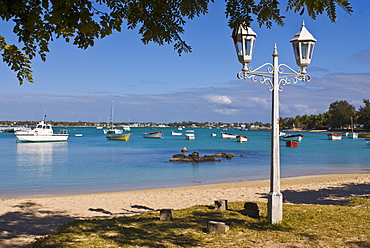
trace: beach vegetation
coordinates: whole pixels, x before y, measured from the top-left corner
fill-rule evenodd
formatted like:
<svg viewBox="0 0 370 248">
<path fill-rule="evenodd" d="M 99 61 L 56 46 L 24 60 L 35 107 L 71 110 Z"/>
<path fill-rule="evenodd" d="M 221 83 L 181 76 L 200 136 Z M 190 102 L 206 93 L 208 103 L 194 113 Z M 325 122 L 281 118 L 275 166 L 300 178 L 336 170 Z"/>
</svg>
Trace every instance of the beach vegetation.
<svg viewBox="0 0 370 248">
<path fill-rule="evenodd" d="M 332 205 L 298 204 L 284 203 L 284 217 L 282 223 L 273 225 L 269 223 L 266 217 L 267 207 L 266 203 L 259 203 L 260 213 L 260 218 L 252 218 L 241 214 L 245 202 L 230 202 L 228 210 L 224 211 L 213 210 L 213 206 L 195 206 L 174 211 L 174 218 L 170 221 L 160 221 L 158 211 L 139 215 L 104 219 L 76 220 L 64 225 L 54 233 L 39 239 L 34 243 L 32 247 L 370 247 L 370 235 L 368 231 L 370 227 L 370 197 L 355 197 L 346 206 Z M 210 220 L 223 222 L 231 228 L 225 234 L 207 234 L 207 224 Z"/>
<path fill-rule="evenodd" d="M 210 4 L 214 4 L 213 0 L 152 1 L 146 0 L 55 0 L 51 1 L 45 0 L 20 0 L 16 1 L 0 1 L 0 16 L 3 24 L 12 28 L 12 32 L 18 39 L 18 44 L 8 44 L 6 36 L 0 36 L 0 54 L 4 62 L 17 74 L 17 79 L 21 85 L 24 81 L 33 82 L 33 74 L 31 62 L 38 54 L 44 62 L 49 51 L 49 43 L 58 39 L 71 43 L 81 49 L 85 49 L 94 46 L 96 40 L 105 38 L 116 32 L 121 32 L 124 27 L 130 30 L 136 30 L 144 45 L 152 42 L 159 45 L 172 44 L 174 48 L 179 54 L 191 52 L 192 48 L 182 37 L 185 31 L 185 26 L 188 21 L 204 15 L 208 14 Z M 228 19 L 228 27 L 234 28 L 241 24 L 249 25 L 253 22 L 257 22 L 261 26 L 271 28 L 274 23 L 283 27 L 285 17 L 281 12 L 285 7 L 285 12 L 291 11 L 301 15 L 305 13 L 313 19 L 325 13 L 332 22 L 337 22 L 337 7 L 343 9 L 346 13 L 351 14 L 352 8 L 348 0 L 327 0 L 323 1 L 301 0 L 288 0 L 281 6 L 279 2 L 274 0 L 247 1 L 243 0 L 227 0 L 225 6 L 225 20 Z"/>
</svg>

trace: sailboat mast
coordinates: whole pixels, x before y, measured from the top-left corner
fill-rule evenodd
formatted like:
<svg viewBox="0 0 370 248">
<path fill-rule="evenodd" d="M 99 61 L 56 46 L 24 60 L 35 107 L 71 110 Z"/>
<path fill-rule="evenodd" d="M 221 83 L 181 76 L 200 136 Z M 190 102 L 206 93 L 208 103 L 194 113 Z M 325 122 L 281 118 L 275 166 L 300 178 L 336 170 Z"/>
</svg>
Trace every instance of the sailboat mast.
<svg viewBox="0 0 370 248">
<path fill-rule="evenodd" d="M 114 110 L 114 101 L 112 101 L 111 110 L 111 124 L 113 128 L 114 124 L 114 120 L 113 122 L 114 118 L 113 116 Z"/>
</svg>

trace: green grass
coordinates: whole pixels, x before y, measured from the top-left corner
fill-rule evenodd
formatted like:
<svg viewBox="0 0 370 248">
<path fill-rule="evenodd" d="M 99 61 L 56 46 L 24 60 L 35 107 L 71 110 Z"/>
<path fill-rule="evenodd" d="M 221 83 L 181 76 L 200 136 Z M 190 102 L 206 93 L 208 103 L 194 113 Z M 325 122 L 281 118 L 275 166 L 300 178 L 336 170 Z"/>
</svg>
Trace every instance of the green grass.
<svg viewBox="0 0 370 248">
<path fill-rule="evenodd" d="M 229 203 L 229 211 L 215 211 L 212 206 L 198 206 L 174 211 L 174 219 L 170 221 L 159 221 L 159 213 L 153 213 L 109 219 L 77 220 L 64 225 L 55 233 L 39 239 L 34 243 L 33 247 L 174 247 L 310 247 L 370 247 L 370 197 L 360 197 L 352 199 L 347 206 L 290 204 L 284 204 L 284 219 L 282 223 L 275 225 L 269 224 L 266 218 L 267 205 L 263 203 L 259 203 L 261 218 L 255 219 L 242 215 L 239 211 L 243 209 L 244 202 L 237 202 Z M 211 220 L 224 222 L 231 227 L 225 234 L 207 234 L 207 222 Z"/>
</svg>

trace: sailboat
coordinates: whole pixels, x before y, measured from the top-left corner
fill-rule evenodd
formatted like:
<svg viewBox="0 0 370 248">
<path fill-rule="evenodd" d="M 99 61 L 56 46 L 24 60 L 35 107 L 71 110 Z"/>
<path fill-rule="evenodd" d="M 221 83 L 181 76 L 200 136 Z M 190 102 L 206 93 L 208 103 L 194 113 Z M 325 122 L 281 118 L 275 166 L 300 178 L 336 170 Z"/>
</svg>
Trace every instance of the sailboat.
<svg viewBox="0 0 370 248">
<path fill-rule="evenodd" d="M 122 134 L 123 132 L 123 130 L 122 129 L 118 129 L 114 128 L 113 122 L 114 108 L 114 101 L 112 101 L 111 109 L 110 122 L 110 128 L 106 129 L 103 130 L 104 134 Z"/>
<path fill-rule="evenodd" d="M 348 138 L 351 139 L 357 139 L 358 137 L 358 133 L 354 133 L 353 130 L 353 119 L 351 116 L 351 133 L 348 134 Z"/>
</svg>

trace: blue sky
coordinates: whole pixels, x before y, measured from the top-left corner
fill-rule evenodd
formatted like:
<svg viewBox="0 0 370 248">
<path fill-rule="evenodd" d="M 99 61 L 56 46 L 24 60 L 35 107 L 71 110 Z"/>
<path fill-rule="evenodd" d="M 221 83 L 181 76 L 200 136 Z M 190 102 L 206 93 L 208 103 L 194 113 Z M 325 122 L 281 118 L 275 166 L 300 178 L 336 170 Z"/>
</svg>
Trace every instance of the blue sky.
<svg viewBox="0 0 370 248">
<path fill-rule="evenodd" d="M 219 122 L 270 122 L 271 114 L 271 93 L 266 86 L 249 80 L 240 80 L 235 77 L 243 66 L 238 62 L 225 15 L 224 2 L 210 4 L 209 14 L 188 22 L 183 37 L 193 48 L 193 52 L 180 57 L 171 45 L 142 44 L 136 30 L 125 30 L 102 40 L 97 40 L 94 47 L 82 50 L 61 40 L 57 40 L 51 43 L 46 63 L 38 57 L 33 60 L 34 84 L 26 83 L 20 87 L 15 75 L 4 63 L 0 63 L 0 120 L 18 121 L 23 120 L 41 120 L 43 111 L 47 111 L 49 120 L 58 121 L 107 121 L 110 113 L 111 101 L 115 102 L 114 122 L 173 122 L 178 121 Z M 251 66 L 255 68 L 267 62 L 271 62 L 274 43 L 278 44 L 279 62 L 289 65 L 295 70 L 299 69 L 294 60 L 290 39 L 300 30 L 303 19 L 307 28 L 317 40 L 311 64 L 307 69 L 312 78 L 311 82 L 285 86 L 280 95 L 280 117 L 293 117 L 297 115 L 325 113 L 331 103 L 338 100 L 345 100 L 357 108 L 363 105 L 362 99 L 370 99 L 370 18 L 368 14 L 370 10 L 370 0 L 352 0 L 353 12 L 351 16 L 338 9 L 338 23 L 331 23 L 325 15 L 313 20 L 305 15 L 301 16 L 292 12 L 284 13 L 286 26 L 282 27 L 274 25 L 272 29 L 260 28 L 253 22 L 252 27 L 258 36 Z M 0 35 L 6 36 L 7 43 L 14 43 L 18 39 L 10 33 L 12 27 L 0 20 Z"/>
</svg>

